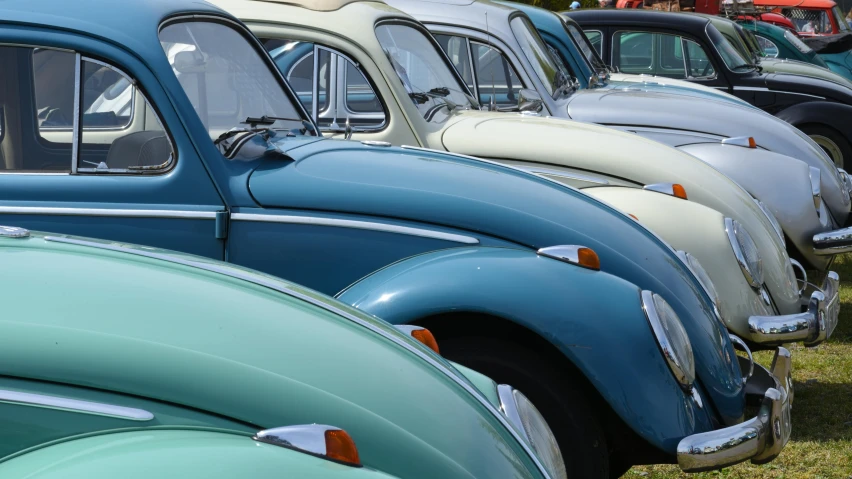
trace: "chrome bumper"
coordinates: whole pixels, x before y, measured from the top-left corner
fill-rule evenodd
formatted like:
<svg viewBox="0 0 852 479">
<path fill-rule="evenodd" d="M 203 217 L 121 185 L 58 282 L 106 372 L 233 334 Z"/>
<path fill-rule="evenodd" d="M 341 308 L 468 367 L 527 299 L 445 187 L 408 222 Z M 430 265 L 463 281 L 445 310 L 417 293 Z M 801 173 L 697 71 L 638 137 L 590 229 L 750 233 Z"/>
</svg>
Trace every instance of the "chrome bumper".
<svg viewBox="0 0 852 479">
<path fill-rule="evenodd" d="M 754 373 L 745 386 L 747 402 L 753 404 L 759 404 L 759 411 L 755 417 L 738 425 L 686 437 L 678 443 L 677 456 L 679 467 L 686 472 L 697 472 L 718 469 L 748 460 L 755 464 L 763 464 L 771 461 L 777 457 L 789 439 L 792 427 L 790 416 L 793 398 L 790 351 L 780 346 L 776 351 L 770 372 L 756 363 Z"/>
<path fill-rule="evenodd" d="M 813 236 L 814 250 L 814 254 L 819 255 L 833 255 L 852 251 L 852 226 L 840 229 L 816 234 Z"/>
<path fill-rule="evenodd" d="M 748 319 L 749 331 L 749 338 L 752 342 L 764 345 L 778 345 L 786 343 L 803 341 L 808 347 L 821 343 L 829 338 L 837 325 L 840 307 L 839 294 L 839 275 L 831 270 L 827 275 L 821 289 L 807 282 L 803 291 L 803 298 L 809 298 L 804 305 L 806 311 L 802 313 L 776 316 L 753 316 Z M 810 295 L 806 296 L 809 291 Z"/>
</svg>

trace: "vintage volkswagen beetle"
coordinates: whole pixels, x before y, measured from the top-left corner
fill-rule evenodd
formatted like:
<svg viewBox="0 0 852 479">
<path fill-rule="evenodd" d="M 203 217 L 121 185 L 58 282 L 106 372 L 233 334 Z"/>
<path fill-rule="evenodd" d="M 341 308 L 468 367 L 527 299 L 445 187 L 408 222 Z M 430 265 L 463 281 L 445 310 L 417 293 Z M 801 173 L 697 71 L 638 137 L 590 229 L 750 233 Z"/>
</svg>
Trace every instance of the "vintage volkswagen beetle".
<svg viewBox="0 0 852 479">
<path fill-rule="evenodd" d="M 0 354 L 0 477 L 32 477 L 33 465 L 39 466 L 35 477 L 87 477 L 94 467 L 141 466 L 152 477 L 167 477 L 160 472 L 184 468 L 189 456 L 204 463 L 192 468 L 192 479 L 245 477 L 246 469 L 255 473 L 276 468 L 295 477 L 381 478 L 384 474 L 346 472 L 363 466 L 400 477 L 481 477 L 536 478 L 564 477 L 564 467 L 546 423 L 522 394 L 468 369 L 477 386 L 433 351 L 384 322 L 310 290 L 264 274 L 209 259 L 158 249 L 77 237 L 33 233 L 18 227 L 0 227 L 0 256 L 9 273 L 2 279 L 8 320 L 1 323 Z M 98 294 L 72 289 L 68 285 L 92 285 Z M 513 409 L 525 424 L 520 428 L 505 412 Z M 663 357 L 646 358 L 665 369 Z M 43 291 L 54 292 L 46 302 Z M 643 316 L 637 303 L 634 315 Z"/>
<path fill-rule="evenodd" d="M 838 79 L 841 83 L 825 79 L 794 74 L 759 71 L 752 58 L 746 56 L 716 26 L 729 24 L 728 20 L 718 17 L 671 12 L 632 10 L 575 11 L 563 13 L 578 22 L 584 29 L 602 33 L 601 56 L 623 71 L 634 73 L 647 73 L 663 76 L 675 74 L 677 78 L 684 78 L 683 72 L 672 73 L 664 63 L 662 51 L 658 49 L 659 55 L 650 55 L 649 42 L 679 37 L 691 42 L 693 50 L 700 55 L 693 63 L 695 70 L 686 80 L 722 89 L 733 94 L 797 127 L 810 136 L 827 134 L 826 130 L 832 132 L 830 136 L 844 155 L 831 158 L 837 166 L 843 168 L 847 167 L 847 158 L 852 158 L 852 134 L 846 126 L 852 119 L 852 90 L 847 86 L 849 82 L 825 69 L 821 75 Z M 795 156 L 799 159 L 809 161 L 808 156 Z M 643 64 L 646 60 L 653 63 L 650 68 Z M 614 39 L 618 41 L 618 45 L 613 52 Z M 683 57 L 678 57 L 679 65 L 683 65 Z"/>
<path fill-rule="evenodd" d="M 691 471 L 745 460 L 768 461 L 777 455 L 787 438 L 788 423 L 766 442 L 764 417 L 782 417 L 792 398 L 786 392 L 789 359 L 782 349 L 772 375 L 760 368 L 744 383 L 752 362 L 740 367 L 729 336 L 718 320 L 709 294 L 671 248 L 630 218 L 564 185 L 498 164 L 431 151 L 394 148 L 383 142 L 325 141 L 249 30 L 218 9 L 193 2 L 128 2 L 117 18 L 106 0 L 50 1 L 35 13 L 28 1 L 16 0 L 0 4 L 0 19 L 17 27 L 1 29 L 0 63 L 7 81 L 1 96 L 5 115 L 0 200 L 0 216 L 20 224 L 175 249 L 249 266 L 303 283 L 392 322 L 435 325 L 448 350 L 480 353 L 473 363 L 489 367 L 491 377 L 523 388 L 546 416 L 558 439 L 569 446 L 569 468 L 604 476 L 609 465 L 676 460 Z M 744 422 L 746 398 L 768 403 L 764 414 Z M 391 10 L 385 5 L 358 3 L 358 8 Z M 719 446 L 709 455 L 697 446 L 708 442 Z M 724 446 L 743 441 L 734 452 Z M 605 273 L 612 270 L 633 284 Z M 132 95 L 130 106 L 119 97 Z"/>
</svg>

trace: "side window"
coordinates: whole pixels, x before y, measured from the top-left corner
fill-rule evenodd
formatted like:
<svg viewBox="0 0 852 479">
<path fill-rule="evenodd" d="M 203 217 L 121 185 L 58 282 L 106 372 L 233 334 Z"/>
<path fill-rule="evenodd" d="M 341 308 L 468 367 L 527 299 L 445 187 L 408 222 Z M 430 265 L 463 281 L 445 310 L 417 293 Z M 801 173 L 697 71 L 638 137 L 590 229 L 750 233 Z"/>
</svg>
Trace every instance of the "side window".
<svg viewBox="0 0 852 479">
<path fill-rule="evenodd" d="M 347 120 L 353 128 L 369 130 L 382 128 L 386 122 L 386 112 L 382 103 L 368 79 L 360 68 L 348 58 L 325 47 L 308 42 L 268 39 L 261 39 L 266 49 L 295 92 L 305 109 L 312 114 L 321 128 L 328 130 L 338 130 L 344 127 Z M 317 111 L 314 113 L 313 98 L 315 90 L 317 94 Z"/>
<path fill-rule="evenodd" d="M 449 35 L 435 34 L 435 38 L 450 59 L 452 63 L 471 91 L 475 91 L 473 78 L 472 65 L 470 57 L 469 46 L 467 38 L 463 37 Z"/>
<path fill-rule="evenodd" d="M 766 38 L 761 36 L 756 36 L 756 39 L 762 51 L 767 57 L 776 58 L 778 57 L 779 53 L 777 45 L 773 42 Z"/>
<path fill-rule="evenodd" d="M 622 72 L 636 74 L 654 74 L 653 53 L 653 46 L 654 34 L 642 32 L 618 32 L 614 35 L 613 42 L 613 58 Z"/>
<path fill-rule="evenodd" d="M 477 80 L 479 95 L 479 101 L 484 105 L 489 104 L 493 94 L 497 108 L 516 108 L 518 104 L 518 95 L 523 86 L 517 74 L 506 58 L 497 50 L 487 45 L 471 41 L 471 50 L 473 58 L 473 65 Z"/>
<path fill-rule="evenodd" d="M 613 40 L 613 58 L 620 71 L 627 73 L 640 74 L 649 74 L 672 78 L 703 78 L 715 76 L 715 71 L 709 58 L 699 44 L 676 35 L 645 32 L 621 32 L 614 33 Z"/>
<path fill-rule="evenodd" d="M 0 135 L 0 170 L 42 172 L 141 172 L 166 168 L 173 158 L 172 146 L 155 113 L 132 80 L 114 68 L 72 52 L 51 49 L 0 46 L 0 101 L 2 116 Z"/>
<path fill-rule="evenodd" d="M 81 67 L 81 98 L 82 122 L 78 172 L 110 170 L 154 169 L 167 167 L 173 157 L 171 143 L 156 114 L 142 94 L 125 74 L 108 65 L 92 60 L 83 59 Z"/>
<path fill-rule="evenodd" d="M 689 66 L 689 75 L 693 78 L 702 78 L 713 77 L 716 73 L 714 68 L 710 59 L 702 47 L 697 43 L 690 40 L 683 39 L 683 43 L 686 47 Z"/>
<path fill-rule="evenodd" d="M 602 32 L 595 30 L 583 30 L 592 45 L 599 55 L 603 56 Z"/>
</svg>

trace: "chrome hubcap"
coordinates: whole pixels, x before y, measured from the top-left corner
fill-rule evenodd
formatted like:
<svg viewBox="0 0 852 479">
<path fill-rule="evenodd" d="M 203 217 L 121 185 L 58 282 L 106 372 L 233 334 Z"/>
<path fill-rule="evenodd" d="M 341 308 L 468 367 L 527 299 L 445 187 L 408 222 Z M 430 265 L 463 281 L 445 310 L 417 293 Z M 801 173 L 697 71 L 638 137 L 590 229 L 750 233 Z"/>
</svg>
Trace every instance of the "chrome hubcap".
<svg viewBox="0 0 852 479">
<path fill-rule="evenodd" d="M 843 168 L 843 160 L 844 160 L 842 152 L 839 146 L 834 141 L 827 137 L 820 135 L 810 135 L 811 139 L 815 141 L 832 159 L 838 168 Z"/>
</svg>

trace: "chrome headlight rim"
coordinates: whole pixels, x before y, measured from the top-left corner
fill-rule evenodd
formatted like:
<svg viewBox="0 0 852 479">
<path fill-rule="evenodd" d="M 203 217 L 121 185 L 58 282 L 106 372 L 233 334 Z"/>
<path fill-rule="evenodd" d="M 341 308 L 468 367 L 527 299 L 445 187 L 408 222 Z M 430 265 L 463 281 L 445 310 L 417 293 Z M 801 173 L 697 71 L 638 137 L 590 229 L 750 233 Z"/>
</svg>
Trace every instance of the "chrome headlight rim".
<svg viewBox="0 0 852 479">
<path fill-rule="evenodd" d="M 654 336 L 667 364 L 675 379 L 684 391 L 691 391 L 696 379 L 694 355 L 689 337 L 677 315 L 668 303 L 660 296 L 644 289 L 641 293 L 642 306 Z M 684 344 L 678 345 L 678 341 Z"/>
<path fill-rule="evenodd" d="M 501 384 L 496 386 L 500 404 L 500 408 L 509 421 L 525 439 L 530 447 L 534 451 L 552 479 L 568 479 L 567 470 L 555 437 L 545 419 L 530 400 L 520 391 L 507 384 Z M 534 438 L 527 425 L 530 418 L 541 424 L 546 440 L 549 444 L 540 444 Z M 542 454 L 544 448 L 549 449 L 551 454 Z M 529 415 L 526 422 L 522 419 L 522 414 Z"/>
<path fill-rule="evenodd" d="M 755 242 L 741 224 L 735 220 L 726 217 L 724 220 L 725 226 L 725 230 L 737 261 L 747 281 L 754 289 L 758 290 L 762 287 L 763 281 L 762 261 Z M 753 247 L 756 258 L 754 258 L 754 265 L 750 264 L 749 259 L 744 251 L 744 243 L 749 243 Z"/>
<path fill-rule="evenodd" d="M 779 237 L 781 246 L 786 250 L 786 241 L 783 229 L 777 219 L 763 202 L 755 198 L 754 200 L 758 206 L 767 218 L 772 225 L 778 236 Z"/>
</svg>

